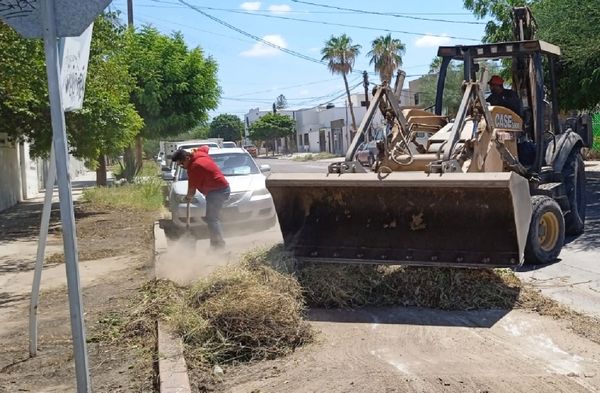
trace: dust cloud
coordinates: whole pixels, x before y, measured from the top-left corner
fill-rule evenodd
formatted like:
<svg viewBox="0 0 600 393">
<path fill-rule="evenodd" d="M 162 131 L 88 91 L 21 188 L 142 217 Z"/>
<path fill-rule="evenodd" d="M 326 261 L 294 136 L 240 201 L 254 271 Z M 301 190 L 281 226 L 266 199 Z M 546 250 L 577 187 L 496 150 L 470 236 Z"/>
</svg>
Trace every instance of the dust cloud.
<svg viewBox="0 0 600 393">
<path fill-rule="evenodd" d="M 258 230 L 250 234 L 239 236 L 233 236 L 229 233 L 225 233 L 226 245 L 224 249 L 218 250 L 211 249 L 208 238 L 198 240 L 183 236 L 179 240 L 168 241 L 166 249 L 157 255 L 155 267 L 156 271 L 156 277 L 160 279 L 168 279 L 182 285 L 191 283 L 209 275 L 216 270 L 227 265 L 238 263 L 242 255 L 259 247 L 269 247 L 282 242 L 282 237 L 278 224 L 267 230 Z"/>
</svg>

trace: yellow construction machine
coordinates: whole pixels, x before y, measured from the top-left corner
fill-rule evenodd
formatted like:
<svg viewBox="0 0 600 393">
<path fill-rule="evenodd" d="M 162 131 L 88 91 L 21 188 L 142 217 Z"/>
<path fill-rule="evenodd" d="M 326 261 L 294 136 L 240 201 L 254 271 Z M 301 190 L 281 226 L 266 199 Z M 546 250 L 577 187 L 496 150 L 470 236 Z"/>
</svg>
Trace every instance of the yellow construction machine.
<svg viewBox="0 0 600 393">
<path fill-rule="evenodd" d="M 299 261 L 356 263 L 431 265 L 466 267 L 515 267 L 524 262 L 538 264 L 548 263 L 558 258 L 566 235 L 582 233 L 585 219 L 585 175 L 581 148 L 591 141 L 591 122 L 585 116 L 568 122 L 559 119 L 554 72 L 561 52 L 557 46 L 531 38 L 530 14 L 526 8 L 514 9 L 516 41 L 507 42 L 439 47 L 441 63 L 433 112 L 414 107 L 401 107 L 399 100 L 404 75 L 400 72 L 393 89 L 385 83 L 378 87 L 343 162 L 331 163 L 327 173 L 272 173 L 267 180 L 267 187 L 273 196 L 286 249 L 291 250 Z M 521 114 L 504 107 L 487 105 L 485 96 L 488 74 L 480 64 L 497 59 L 512 59 L 512 87 L 519 95 L 522 105 Z M 444 114 L 444 85 L 449 64 L 459 61 L 464 67 L 463 98 L 455 114 Z M 371 132 L 376 111 L 384 126 L 384 133 L 378 144 L 378 153 L 373 167 L 365 168 L 353 158 L 357 148 Z M 430 134 L 426 144 L 417 142 L 416 133 Z"/>
</svg>

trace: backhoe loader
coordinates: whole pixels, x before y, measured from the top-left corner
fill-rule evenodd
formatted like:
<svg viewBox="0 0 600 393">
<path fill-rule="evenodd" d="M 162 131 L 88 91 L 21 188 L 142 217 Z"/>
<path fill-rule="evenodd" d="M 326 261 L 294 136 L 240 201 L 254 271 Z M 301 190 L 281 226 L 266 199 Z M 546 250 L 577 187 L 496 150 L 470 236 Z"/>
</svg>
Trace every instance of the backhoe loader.
<svg viewBox="0 0 600 393">
<path fill-rule="evenodd" d="M 325 174 L 299 173 L 292 174 L 272 173 L 267 180 L 267 187 L 273 196 L 286 249 L 292 251 L 299 261 L 450 266 L 461 267 L 517 267 L 523 263 L 540 264 L 550 263 L 558 257 L 566 236 L 583 232 L 585 216 L 585 175 L 581 149 L 590 141 L 591 123 L 585 117 L 566 123 L 560 121 L 556 94 L 555 71 L 561 52 L 559 47 L 533 38 L 532 18 L 527 8 L 515 8 L 513 12 L 515 41 L 473 45 L 443 46 L 438 48 L 441 64 L 438 76 L 435 106 L 432 112 L 416 107 L 402 107 L 399 98 L 405 74 L 400 71 L 393 89 L 385 82 L 378 87 L 343 161 L 332 163 Z M 488 72 L 479 64 L 498 59 L 512 59 L 512 86 L 522 101 L 522 114 L 504 107 L 487 105 L 485 96 Z M 376 162 L 367 170 L 353 158 L 356 149 L 369 133 L 377 110 L 385 121 L 385 134 L 379 142 Z M 444 113 L 444 90 L 446 74 L 451 62 L 462 62 L 464 71 L 461 102 L 455 114 Z M 415 142 L 417 132 L 430 134 L 426 144 Z"/>
</svg>

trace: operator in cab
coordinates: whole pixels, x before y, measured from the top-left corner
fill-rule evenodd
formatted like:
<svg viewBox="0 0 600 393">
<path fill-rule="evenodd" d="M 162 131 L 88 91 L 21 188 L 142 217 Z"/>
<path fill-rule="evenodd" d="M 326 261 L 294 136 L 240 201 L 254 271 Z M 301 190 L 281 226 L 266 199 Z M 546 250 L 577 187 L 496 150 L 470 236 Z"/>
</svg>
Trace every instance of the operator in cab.
<svg viewBox="0 0 600 393">
<path fill-rule="evenodd" d="M 521 117 L 523 116 L 522 104 L 516 92 L 510 89 L 504 88 L 504 80 L 498 75 L 493 75 L 488 83 L 490 88 L 491 93 L 486 100 L 491 106 L 502 106 L 511 110 Z"/>
</svg>

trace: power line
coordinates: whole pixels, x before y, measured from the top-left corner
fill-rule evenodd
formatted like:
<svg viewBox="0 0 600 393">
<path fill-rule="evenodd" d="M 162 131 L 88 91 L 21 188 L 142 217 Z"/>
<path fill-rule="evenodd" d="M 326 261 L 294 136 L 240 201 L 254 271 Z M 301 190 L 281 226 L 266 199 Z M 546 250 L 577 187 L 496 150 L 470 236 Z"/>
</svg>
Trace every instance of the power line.
<svg viewBox="0 0 600 393">
<path fill-rule="evenodd" d="M 169 23 L 170 24 L 202 32 L 235 40 L 248 43 L 253 42 L 253 41 L 248 40 L 237 37 L 230 36 L 223 34 L 210 31 L 201 29 L 194 26 L 187 25 L 172 21 L 164 19 L 160 19 L 152 17 L 142 14 L 138 13 L 138 15 L 144 17 L 142 18 L 153 20 L 157 22 Z M 153 23 L 151 22 L 142 21 L 151 24 Z"/>
<path fill-rule="evenodd" d="M 417 20 L 440 22 L 444 23 L 467 24 L 472 24 L 485 25 L 485 22 L 469 21 L 458 21 L 443 19 L 437 19 L 420 17 L 412 16 L 405 14 L 383 12 L 371 11 L 356 9 L 321 4 L 299 0 L 290 0 L 296 3 L 300 3 L 314 6 L 345 11 L 349 11 L 355 13 L 378 15 L 383 16 L 387 16 Z"/>
<path fill-rule="evenodd" d="M 402 30 L 395 30 L 386 28 L 366 26 L 345 24 L 325 21 L 319 21 L 297 18 L 283 16 L 279 15 L 259 14 L 252 12 L 226 9 L 211 7 L 198 7 L 196 8 L 217 11 L 221 11 L 245 15 L 269 18 L 295 21 L 316 24 L 335 26 L 374 31 L 380 31 L 394 33 L 399 33 L 408 35 L 423 36 L 429 36 L 455 39 L 473 41 L 479 42 L 481 40 L 466 37 L 442 35 L 436 34 L 406 31 Z"/>
<path fill-rule="evenodd" d="M 265 93 L 287 89 L 298 87 L 308 86 L 309 85 L 320 84 L 324 82 L 330 82 L 334 80 L 337 80 L 339 78 L 331 78 L 329 79 L 316 81 L 293 85 L 280 87 L 264 90 L 245 93 L 239 94 L 231 97 L 239 98 L 238 97 L 248 96 L 247 95 L 262 93 Z"/>
<path fill-rule="evenodd" d="M 394 16 L 399 15 L 404 16 L 419 15 L 423 15 L 434 16 L 432 15 L 459 16 L 472 15 L 471 13 L 465 12 L 405 12 L 401 13 L 380 13 L 384 16 Z M 358 10 L 341 11 L 341 6 L 339 9 L 335 11 L 294 10 L 284 11 L 288 14 L 337 14 L 335 15 L 344 14 L 354 14 L 358 12 Z M 183 8 L 178 2 L 162 0 L 148 0 L 155 3 L 169 4 L 173 7 L 165 6 L 155 6 L 153 7 L 176 8 Z M 273 13 L 274 11 L 266 9 L 267 10 L 253 10 L 252 13 Z M 239 10 L 237 9 L 223 9 L 228 11 Z M 151 7 L 150 5 L 142 5 L 140 6 Z M 463 22 L 467 24 L 472 22 Z"/>
<path fill-rule="evenodd" d="M 317 100 L 322 100 L 334 95 L 340 94 L 340 90 L 345 92 L 345 89 L 337 89 L 334 91 L 321 96 L 307 97 L 292 98 L 286 97 L 286 101 L 292 101 L 311 102 Z M 231 97 L 220 97 L 223 99 L 235 101 L 262 102 L 272 102 L 273 98 L 264 97 L 266 98 L 253 97 L 246 97 L 235 96 Z M 363 83 L 358 81 L 359 77 L 353 79 L 350 83 Z M 303 86 L 307 84 L 305 84 L 298 86 Z M 313 83 L 319 83 L 315 82 Z"/>
<path fill-rule="evenodd" d="M 200 8 L 190 4 L 186 1 L 182 0 L 177 0 L 181 3 L 212 20 L 228 28 L 253 39 L 266 45 L 292 55 L 303 59 L 309 61 L 323 65 L 327 63 L 319 60 L 280 46 L 272 43 L 259 37 L 238 28 L 201 10 Z"/>
<path fill-rule="evenodd" d="M 241 34 L 251 38 L 266 45 L 279 50 L 283 52 L 311 62 L 316 63 L 322 65 L 327 65 L 327 63 L 321 60 L 316 59 L 298 52 L 280 46 L 270 42 L 236 27 L 203 11 L 198 7 L 194 6 L 183 0 L 177 0 L 181 3 L 187 6 L 195 11 L 220 24 Z M 357 70 L 353 70 L 350 72 L 358 73 L 362 75 L 362 72 Z M 373 72 L 368 74 L 374 74 Z"/>
</svg>

